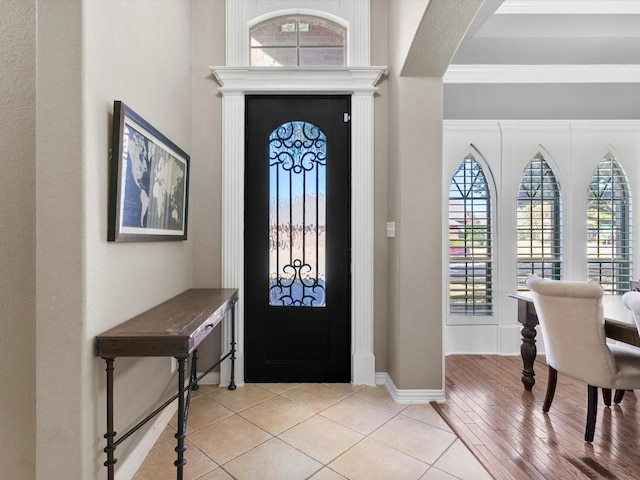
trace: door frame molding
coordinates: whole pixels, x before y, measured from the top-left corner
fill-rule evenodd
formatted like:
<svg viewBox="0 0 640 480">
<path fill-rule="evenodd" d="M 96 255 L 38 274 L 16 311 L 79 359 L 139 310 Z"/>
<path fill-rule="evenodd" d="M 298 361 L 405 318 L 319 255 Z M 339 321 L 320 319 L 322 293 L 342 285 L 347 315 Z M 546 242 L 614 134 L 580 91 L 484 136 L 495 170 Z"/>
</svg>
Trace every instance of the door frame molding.
<svg viewBox="0 0 640 480">
<path fill-rule="evenodd" d="M 244 385 L 244 298 L 243 294 L 244 276 L 244 218 L 245 94 L 347 94 L 352 96 L 351 117 L 352 192 L 351 239 L 352 256 L 351 275 L 352 300 L 351 311 L 351 380 L 353 384 L 375 385 L 375 359 L 373 350 L 374 314 L 374 238 L 373 234 L 374 136 L 374 94 L 377 90 L 376 86 L 387 67 L 240 67 L 212 66 L 211 70 L 218 83 L 222 98 L 222 288 L 239 288 L 236 321 L 236 384 Z M 228 385 L 230 380 L 230 361 L 225 359 L 220 368 L 220 385 Z M 230 351 L 231 331 L 227 328 L 222 328 L 222 357 Z"/>
</svg>

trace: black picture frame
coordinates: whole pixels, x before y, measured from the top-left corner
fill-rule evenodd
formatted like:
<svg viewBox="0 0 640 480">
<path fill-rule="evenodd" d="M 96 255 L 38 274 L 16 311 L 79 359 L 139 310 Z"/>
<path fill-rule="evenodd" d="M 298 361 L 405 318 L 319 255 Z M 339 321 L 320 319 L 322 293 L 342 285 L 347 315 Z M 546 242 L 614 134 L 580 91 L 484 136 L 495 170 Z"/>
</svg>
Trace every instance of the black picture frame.
<svg viewBox="0 0 640 480">
<path fill-rule="evenodd" d="M 108 241 L 119 242 L 135 242 L 187 240 L 189 169 L 190 157 L 181 149 L 139 115 L 121 101 L 114 101 L 112 147 L 110 168 Z"/>
</svg>

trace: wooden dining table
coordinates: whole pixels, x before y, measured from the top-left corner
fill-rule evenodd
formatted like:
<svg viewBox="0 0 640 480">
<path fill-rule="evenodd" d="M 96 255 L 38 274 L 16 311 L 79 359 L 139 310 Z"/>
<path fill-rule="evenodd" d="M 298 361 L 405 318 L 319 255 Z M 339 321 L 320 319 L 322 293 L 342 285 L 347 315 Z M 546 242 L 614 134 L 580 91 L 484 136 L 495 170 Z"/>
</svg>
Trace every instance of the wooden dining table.
<svg viewBox="0 0 640 480">
<path fill-rule="evenodd" d="M 530 292 L 519 292 L 508 295 L 518 301 L 517 320 L 522 324 L 521 333 L 521 354 L 523 363 L 522 376 L 522 381 L 526 390 L 531 390 L 535 383 L 534 363 L 537 355 L 536 338 L 537 333 L 536 327 L 539 323 L 532 297 Z M 633 319 L 631 311 L 626 308 L 622 302 L 622 295 L 603 295 L 603 306 L 605 321 L 605 330 L 607 338 L 640 347 L 640 336 Z"/>
</svg>

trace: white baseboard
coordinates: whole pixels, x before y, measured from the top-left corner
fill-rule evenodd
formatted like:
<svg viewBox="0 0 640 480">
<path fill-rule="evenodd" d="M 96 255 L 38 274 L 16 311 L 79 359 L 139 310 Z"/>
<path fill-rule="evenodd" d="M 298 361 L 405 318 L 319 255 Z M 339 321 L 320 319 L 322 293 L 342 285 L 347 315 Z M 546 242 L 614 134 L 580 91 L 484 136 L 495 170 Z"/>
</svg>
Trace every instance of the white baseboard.
<svg viewBox="0 0 640 480">
<path fill-rule="evenodd" d="M 443 389 L 438 390 L 422 389 L 398 389 L 389 375 L 385 372 L 376 372 L 376 384 L 385 386 L 394 401 L 401 404 L 427 404 L 433 401 L 440 403 L 444 403 L 445 399 L 445 394 Z"/>
<path fill-rule="evenodd" d="M 220 383 L 220 379 L 221 377 L 219 372 L 211 372 L 201 379 L 198 383 L 202 385 L 219 385 Z M 197 373 L 197 376 L 201 375 L 201 373 Z"/>
<path fill-rule="evenodd" d="M 521 336 L 521 324 L 510 324 L 501 326 L 491 325 L 445 325 L 443 334 L 445 355 L 461 354 L 490 355 L 500 355 L 511 356 L 520 354 Z M 537 335 L 536 340 L 538 352 L 544 352 L 544 347 L 541 335 Z"/>
</svg>

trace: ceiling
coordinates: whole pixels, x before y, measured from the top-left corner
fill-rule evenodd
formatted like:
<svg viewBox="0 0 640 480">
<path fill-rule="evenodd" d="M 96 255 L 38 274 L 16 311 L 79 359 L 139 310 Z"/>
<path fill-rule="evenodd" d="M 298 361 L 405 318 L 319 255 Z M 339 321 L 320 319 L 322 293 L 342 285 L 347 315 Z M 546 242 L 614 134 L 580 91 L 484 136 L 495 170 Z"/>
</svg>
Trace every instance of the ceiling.
<svg viewBox="0 0 640 480">
<path fill-rule="evenodd" d="M 485 0 L 458 49 L 444 78 L 445 83 L 462 83 L 475 81 L 512 82 L 625 82 L 640 82 L 640 0 Z"/>
<path fill-rule="evenodd" d="M 444 119 L 529 119 L 534 120 L 565 119 L 585 119 L 640 120 L 640 0 L 485 0 L 471 24 L 444 74 Z"/>
</svg>

